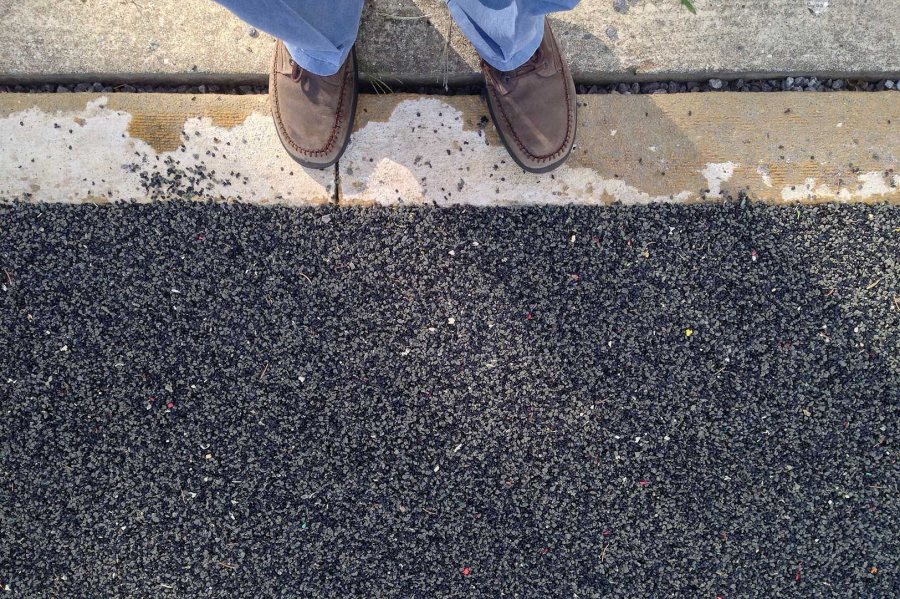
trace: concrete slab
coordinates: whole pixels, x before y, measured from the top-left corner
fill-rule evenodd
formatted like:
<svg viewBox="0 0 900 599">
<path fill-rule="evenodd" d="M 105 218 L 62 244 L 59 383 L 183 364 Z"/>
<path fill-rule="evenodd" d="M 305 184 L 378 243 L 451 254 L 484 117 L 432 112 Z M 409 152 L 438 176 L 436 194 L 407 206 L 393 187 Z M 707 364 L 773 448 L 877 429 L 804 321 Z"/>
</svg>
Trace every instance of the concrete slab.
<svg viewBox="0 0 900 599">
<path fill-rule="evenodd" d="M 816 14 L 801 0 L 762 0 L 746 3 L 695 0 L 697 14 L 690 14 L 678 0 L 629 0 L 620 4 L 607 0 L 583 0 L 575 10 L 553 14 L 554 29 L 579 81 L 592 82 L 668 79 L 699 79 L 731 75 L 747 77 L 802 74 L 856 76 L 900 73 L 900 12 L 892 3 L 855 0 L 832 3 Z M 378 0 L 361 29 L 362 55 L 370 58 L 374 70 L 402 81 L 433 82 L 444 80 L 467 82 L 479 79 L 478 56 L 452 22 L 442 0 Z M 615 9 L 615 3 L 628 6 L 624 12 Z"/>
<path fill-rule="evenodd" d="M 679 78 L 692 79 L 726 75 L 753 76 L 788 74 L 853 77 L 900 75 L 900 14 L 895 3 L 858 0 L 817 4 L 812 11 L 803 0 L 763 0 L 739 3 L 695 0 L 698 12 L 692 15 L 675 0 L 628 0 L 626 12 L 618 12 L 610 0 L 584 0 L 574 11 L 555 14 L 554 25 L 579 80 L 590 82 Z M 157 0 L 152 3 L 99 0 L 65 2 L 27 0 L 0 5 L 4 36 L 0 49 L 0 72 L 6 81 L 63 80 L 99 80 L 265 81 L 272 39 L 262 34 L 252 38 L 248 27 L 210 0 Z M 479 79 L 476 54 L 450 20 L 443 0 L 369 0 L 360 33 L 360 54 L 364 72 L 392 83 L 470 82 Z"/>
<path fill-rule="evenodd" d="M 177 75 L 186 79 L 219 77 L 244 79 L 249 75 L 257 77 L 266 70 L 271 54 L 271 39 L 263 35 L 251 37 L 250 28 L 211 0 L 156 0 L 149 2 L 110 0 L 92 0 L 60 2 L 49 0 L 25 0 L 20 2 L 4 2 L 0 7 L 0 21 L 3 25 L 4 39 L 0 47 L 0 72 L 5 80 L 49 79 L 54 80 L 152 80 Z"/>
<path fill-rule="evenodd" d="M 465 204 L 478 205 L 589 204 L 715 201 L 742 193 L 766 203 L 838 201 L 900 203 L 900 108 L 894 92 L 813 94 L 693 94 L 626 96 L 580 96 L 578 143 L 568 163 L 550 175 L 530 175 L 515 166 L 500 143 L 479 96 L 438 97 L 412 95 L 362 96 L 354 136 L 336 171 L 306 171 L 287 158 L 274 132 L 265 97 L 170 94 L 0 94 L 0 199 L 58 202 L 175 199 L 225 199 L 264 204 L 307 205 L 338 200 L 345 204 Z"/>
<path fill-rule="evenodd" d="M 691 94 L 624 96 L 580 95 L 578 138 L 570 160 L 553 174 L 527 175 L 510 160 L 489 120 L 487 109 L 478 96 L 459 96 L 442 98 L 398 95 L 366 97 L 357 116 L 357 132 L 340 165 L 340 202 L 390 204 L 411 203 L 499 205 L 519 205 L 539 203 L 626 204 L 712 200 L 745 192 L 752 198 L 771 203 L 829 201 L 900 202 L 900 107 L 893 92 L 882 93 L 786 94 Z"/>
</svg>

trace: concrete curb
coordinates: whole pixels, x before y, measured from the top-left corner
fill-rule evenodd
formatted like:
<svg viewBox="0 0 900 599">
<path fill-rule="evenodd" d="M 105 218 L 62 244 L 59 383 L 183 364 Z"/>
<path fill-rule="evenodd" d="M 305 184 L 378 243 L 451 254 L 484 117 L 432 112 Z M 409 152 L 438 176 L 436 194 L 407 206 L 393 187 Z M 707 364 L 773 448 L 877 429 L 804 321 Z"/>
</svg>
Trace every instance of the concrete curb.
<svg viewBox="0 0 900 599">
<path fill-rule="evenodd" d="M 170 94 L 0 94 L 0 199 L 41 202 L 144 201 L 173 198 L 231 200 L 263 204 L 306 205 L 337 201 L 343 204 L 469 204 L 474 205 L 589 204 L 716 201 L 743 193 L 765 203 L 840 201 L 900 203 L 900 108 L 892 92 L 860 94 L 693 94 L 626 96 L 580 96 L 578 144 L 568 163 L 552 174 L 531 175 L 514 166 L 500 143 L 477 96 L 433 97 L 404 95 L 362 96 L 353 141 L 336 169 L 307 172 L 285 156 L 272 126 L 265 97 Z"/>
</svg>

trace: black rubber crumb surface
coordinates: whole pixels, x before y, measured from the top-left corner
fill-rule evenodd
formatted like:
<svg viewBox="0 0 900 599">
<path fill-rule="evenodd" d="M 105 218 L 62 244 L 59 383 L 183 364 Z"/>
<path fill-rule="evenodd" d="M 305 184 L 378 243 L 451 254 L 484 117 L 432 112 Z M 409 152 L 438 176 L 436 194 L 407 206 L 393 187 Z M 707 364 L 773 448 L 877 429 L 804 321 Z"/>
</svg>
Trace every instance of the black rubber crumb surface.
<svg viewBox="0 0 900 599">
<path fill-rule="evenodd" d="M 787 208 L 716 206 L 627 208 L 285 210 L 229 205 L 167 203 L 124 207 L 0 206 L 0 585 L 9 597 L 896 597 L 900 559 L 897 422 L 900 391 L 900 208 L 862 206 Z"/>
</svg>

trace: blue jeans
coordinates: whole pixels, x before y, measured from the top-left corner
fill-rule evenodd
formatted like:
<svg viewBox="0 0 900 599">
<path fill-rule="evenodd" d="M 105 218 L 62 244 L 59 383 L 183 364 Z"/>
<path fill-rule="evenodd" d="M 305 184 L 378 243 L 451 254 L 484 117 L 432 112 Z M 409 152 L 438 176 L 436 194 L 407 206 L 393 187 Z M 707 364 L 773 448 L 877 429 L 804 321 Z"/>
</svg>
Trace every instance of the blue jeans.
<svg viewBox="0 0 900 599">
<path fill-rule="evenodd" d="M 216 0 L 249 24 L 282 40 L 293 58 L 301 67 L 317 75 L 331 75 L 341 67 L 356 39 L 364 0 Z M 511 70 L 521 65 L 531 57 L 542 41 L 544 15 L 550 12 L 571 9 L 580 0 L 446 0 L 453 18 L 484 60 L 499 70 Z"/>
</svg>

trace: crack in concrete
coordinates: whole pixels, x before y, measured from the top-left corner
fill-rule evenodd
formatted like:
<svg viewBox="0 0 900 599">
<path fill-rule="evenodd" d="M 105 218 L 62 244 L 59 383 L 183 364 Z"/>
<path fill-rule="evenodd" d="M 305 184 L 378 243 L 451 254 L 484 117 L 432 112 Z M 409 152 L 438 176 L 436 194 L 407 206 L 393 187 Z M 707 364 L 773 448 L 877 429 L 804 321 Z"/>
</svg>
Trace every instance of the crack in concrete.
<svg viewBox="0 0 900 599">
<path fill-rule="evenodd" d="M 334 166 L 334 192 L 332 198 L 332 203 L 336 205 L 340 205 L 341 189 L 340 166 L 341 163 L 339 159 Z"/>
</svg>

